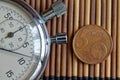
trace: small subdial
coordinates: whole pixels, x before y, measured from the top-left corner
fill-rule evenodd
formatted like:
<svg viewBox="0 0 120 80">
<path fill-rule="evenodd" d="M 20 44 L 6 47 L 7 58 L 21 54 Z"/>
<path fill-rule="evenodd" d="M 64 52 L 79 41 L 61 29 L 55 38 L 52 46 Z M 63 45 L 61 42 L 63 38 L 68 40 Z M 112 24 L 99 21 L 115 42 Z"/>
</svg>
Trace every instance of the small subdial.
<svg viewBox="0 0 120 80">
<path fill-rule="evenodd" d="M 24 24 L 19 21 L 12 19 L 13 20 L 9 20 L 3 21 L 0 25 L 0 35 L 1 33 L 0 38 L 0 47 L 8 50 L 16 50 L 22 47 L 25 42 L 27 39 L 27 28 L 26 30 L 27 26 L 27 25 Z"/>
</svg>

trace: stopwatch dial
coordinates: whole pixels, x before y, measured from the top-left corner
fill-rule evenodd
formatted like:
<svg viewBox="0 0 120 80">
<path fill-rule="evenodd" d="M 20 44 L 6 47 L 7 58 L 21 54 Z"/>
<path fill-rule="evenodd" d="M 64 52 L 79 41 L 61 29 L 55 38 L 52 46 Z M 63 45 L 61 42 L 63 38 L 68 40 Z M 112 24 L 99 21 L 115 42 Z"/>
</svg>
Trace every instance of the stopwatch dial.
<svg viewBox="0 0 120 80">
<path fill-rule="evenodd" d="M 13 20 L 7 20 L 3 21 L 0 25 L 0 35 L 1 33 L 0 38 L 0 47 L 8 50 L 15 50 L 21 48 L 25 42 L 27 38 L 27 34 L 28 34 L 26 29 L 27 27 L 27 25 L 25 25 L 19 21 L 17 20 L 11 19 Z"/>
<path fill-rule="evenodd" d="M 28 11 L 24 9 L 25 8 L 21 6 L 17 3 L 15 2 L 23 2 L 20 0 L 0 0 L 0 80 L 29 80 L 33 74 L 36 70 L 37 67 L 40 60 L 41 39 L 40 38 L 39 31 L 37 25 L 35 20 L 34 22 L 32 15 L 30 15 Z"/>
</svg>

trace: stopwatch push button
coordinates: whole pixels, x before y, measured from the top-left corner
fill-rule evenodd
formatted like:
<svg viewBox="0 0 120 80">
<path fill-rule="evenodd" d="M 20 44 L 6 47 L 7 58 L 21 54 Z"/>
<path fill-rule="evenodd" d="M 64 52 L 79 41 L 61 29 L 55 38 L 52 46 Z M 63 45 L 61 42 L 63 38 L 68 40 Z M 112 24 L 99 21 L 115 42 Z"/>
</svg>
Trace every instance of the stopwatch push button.
<svg viewBox="0 0 120 80">
<path fill-rule="evenodd" d="M 55 2 L 48 11 L 43 14 L 42 17 L 45 22 L 46 22 L 50 19 L 51 19 L 55 16 L 59 17 L 64 14 L 65 14 L 67 9 L 66 8 L 65 4 L 60 0 L 56 2 Z"/>
<path fill-rule="evenodd" d="M 66 33 L 60 33 L 55 36 L 51 36 L 50 39 L 51 37 L 51 43 L 55 43 L 59 44 L 63 43 L 67 43 L 67 37 Z"/>
</svg>

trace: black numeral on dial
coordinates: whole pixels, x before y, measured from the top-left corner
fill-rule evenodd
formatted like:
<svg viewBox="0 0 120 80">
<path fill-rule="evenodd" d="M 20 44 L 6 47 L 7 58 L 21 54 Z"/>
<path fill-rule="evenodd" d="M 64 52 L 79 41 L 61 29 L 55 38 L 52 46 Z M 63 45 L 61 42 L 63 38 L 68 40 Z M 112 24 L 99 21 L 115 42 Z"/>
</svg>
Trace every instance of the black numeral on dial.
<svg viewBox="0 0 120 80">
<path fill-rule="evenodd" d="M 3 33 L 5 32 L 5 29 L 4 28 L 0 28 L 0 32 Z"/>
<path fill-rule="evenodd" d="M 27 41 L 23 46 L 23 48 L 25 48 L 30 45 L 29 44 Z"/>
<path fill-rule="evenodd" d="M 26 63 L 24 62 L 26 62 L 24 58 L 22 58 L 18 60 L 19 64 L 22 65 Z"/>
<path fill-rule="evenodd" d="M 4 15 L 4 18 L 6 18 L 10 20 L 14 19 L 13 18 L 10 13 L 6 13 L 8 14 Z"/>
<path fill-rule="evenodd" d="M 7 77 L 10 78 L 11 78 L 14 74 L 12 70 L 8 70 L 10 71 L 6 72 Z"/>
</svg>

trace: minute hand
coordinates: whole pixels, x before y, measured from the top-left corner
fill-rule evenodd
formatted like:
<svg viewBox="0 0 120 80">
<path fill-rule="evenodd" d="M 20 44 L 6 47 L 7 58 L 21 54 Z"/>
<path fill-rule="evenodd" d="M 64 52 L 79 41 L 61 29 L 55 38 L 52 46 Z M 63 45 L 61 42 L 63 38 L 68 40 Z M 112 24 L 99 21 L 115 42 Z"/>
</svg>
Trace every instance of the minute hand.
<svg viewBox="0 0 120 80">
<path fill-rule="evenodd" d="M 24 54 L 23 54 L 11 51 L 12 50 L 8 50 L 6 49 L 0 48 L 0 50 L 7 51 L 7 52 L 11 52 L 11 53 L 23 56 L 30 58 L 32 57 Z"/>
</svg>

